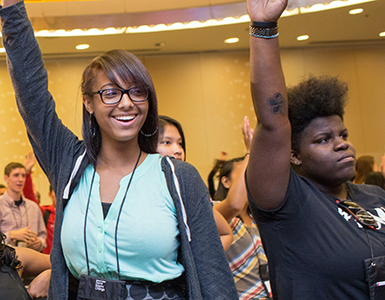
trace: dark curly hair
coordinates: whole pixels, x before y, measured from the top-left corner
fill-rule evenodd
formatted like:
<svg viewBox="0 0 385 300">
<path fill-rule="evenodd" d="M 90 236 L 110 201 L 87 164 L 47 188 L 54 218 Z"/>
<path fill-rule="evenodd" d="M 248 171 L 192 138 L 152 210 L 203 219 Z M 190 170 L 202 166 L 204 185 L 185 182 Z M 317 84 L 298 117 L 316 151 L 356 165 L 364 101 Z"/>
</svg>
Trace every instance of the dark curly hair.
<svg viewBox="0 0 385 300">
<path fill-rule="evenodd" d="M 310 76 L 309 78 L 302 81 L 294 87 L 288 89 L 288 112 L 292 130 L 292 149 L 296 151 L 300 151 L 299 147 L 302 133 L 312 120 L 318 117 L 325 117 L 334 115 L 338 115 L 343 121 L 344 110 L 347 100 L 347 96 L 348 88 L 346 83 L 342 81 L 337 77 L 323 76 L 318 77 Z"/>
<path fill-rule="evenodd" d="M 15 251 L 15 249 L 5 244 L 5 240 L 6 236 L 1 232 L 0 233 L 0 268 L 4 266 L 7 266 L 12 268 L 16 270 L 20 268 L 21 266 L 21 262 L 17 259 Z"/>
</svg>

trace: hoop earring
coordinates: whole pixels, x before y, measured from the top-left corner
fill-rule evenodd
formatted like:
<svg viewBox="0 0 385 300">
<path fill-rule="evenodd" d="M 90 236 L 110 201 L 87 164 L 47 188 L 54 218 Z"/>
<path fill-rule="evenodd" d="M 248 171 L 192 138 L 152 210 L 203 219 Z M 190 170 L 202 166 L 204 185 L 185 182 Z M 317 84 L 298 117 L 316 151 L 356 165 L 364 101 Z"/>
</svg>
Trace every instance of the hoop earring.
<svg viewBox="0 0 385 300">
<path fill-rule="evenodd" d="M 96 133 L 96 130 L 94 125 L 93 124 L 92 120 L 93 114 L 90 114 L 89 127 L 90 132 L 91 136 L 91 137 L 95 137 Z"/>
<path fill-rule="evenodd" d="M 144 133 L 141 129 L 140 132 L 143 136 L 148 137 L 154 136 L 157 132 L 158 130 L 158 126 L 157 126 L 154 132 L 150 134 L 148 134 Z"/>
</svg>

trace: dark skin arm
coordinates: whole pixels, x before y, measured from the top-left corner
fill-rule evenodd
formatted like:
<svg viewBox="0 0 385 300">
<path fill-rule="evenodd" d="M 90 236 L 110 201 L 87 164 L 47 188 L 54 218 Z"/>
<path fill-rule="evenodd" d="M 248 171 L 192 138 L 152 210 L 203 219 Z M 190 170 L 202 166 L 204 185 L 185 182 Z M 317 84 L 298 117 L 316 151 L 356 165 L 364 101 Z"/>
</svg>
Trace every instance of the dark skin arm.
<svg viewBox="0 0 385 300">
<path fill-rule="evenodd" d="M 278 38 L 267 39 L 250 36 L 250 74 L 252 98 L 258 122 L 254 132 L 247 175 L 247 181 L 250 193 L 256 205 L 263 209 L 277 209 L 284 201 L 290 173 L 291 129 L 288 117 L 287 106 L 287 95 L 284 77 L 281 65 Z M 277 21 L 287 5 L 287 0 L 247 0 L 248 12 L 252 21 L 263 22 L 273 22 Z M 278 111 L 273 110 L 279 107 Z"/>
</svg>

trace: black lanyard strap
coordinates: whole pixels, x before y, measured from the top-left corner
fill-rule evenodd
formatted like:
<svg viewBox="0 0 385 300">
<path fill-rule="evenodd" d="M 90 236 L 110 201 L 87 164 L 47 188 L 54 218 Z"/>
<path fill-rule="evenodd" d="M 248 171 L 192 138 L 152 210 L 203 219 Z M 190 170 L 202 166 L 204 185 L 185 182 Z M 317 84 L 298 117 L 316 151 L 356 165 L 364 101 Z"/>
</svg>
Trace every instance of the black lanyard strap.
<svg viewBox="0 0 385 300">
<path fill-rule="evenodd" d="M 131 183 L 133 179 L 135 171 L 136 170 L 141 157 L 142 151 L 140 151 L 138 158 L 136 162 L 130 179 L 127 185 L 127 187 L 123 198 L 120 207 L 116 223 L 115 232 L 115 249 L 116 255 L 117 269 L 119 280 L 121 279 L 120 272 L 119 260 L 118 255 L 117 238 L 117 234 L 119 221 L 124 203 Z M 88 254 L 88 250 L 86 240 L 86 230 L 88 213 L 91 194 L 92 189 L 94 181 L 96 171 L 95 167 L 92 178 L 88 197 L 86 210 L 84 222 L 84 244 L 86 257 L 87 267 L 87 271 L 89 277 L 90 275 L 89 261 Z"/>
</svg>

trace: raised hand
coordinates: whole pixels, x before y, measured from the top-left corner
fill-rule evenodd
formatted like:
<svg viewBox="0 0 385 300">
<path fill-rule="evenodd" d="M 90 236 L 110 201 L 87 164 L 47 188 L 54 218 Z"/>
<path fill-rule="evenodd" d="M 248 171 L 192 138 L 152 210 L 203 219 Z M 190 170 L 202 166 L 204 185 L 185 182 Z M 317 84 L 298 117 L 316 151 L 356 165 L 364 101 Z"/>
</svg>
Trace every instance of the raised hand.
<svg viewBox="0 0 385 300">
<path fill-rule="evenodd" d="M 247 151 L 248 152 L 250 152 L 252 138 L 253 138 L 254 131 L 255 130 L 250 128 L 250 124 L 249 120 L 247 116 L 245 116 L 244 119 L 242 128 L 242 132 L 244 141 Z"/>
<path fill-rule="evenodd" d="M 266 22 L 276 22 L 285 9 L 287 5 L 287 0 L 247 0 L 247 8 L 251 21 Z"/>
<path fill-rule="evenodd" d="M 24 165 L 27 173 L 29 173 L 33 170 L 32 169 L 36 162 L 36 158 L 33 151 L 31 151 L 25 156 L 25 160 Z"/>
</svg>

